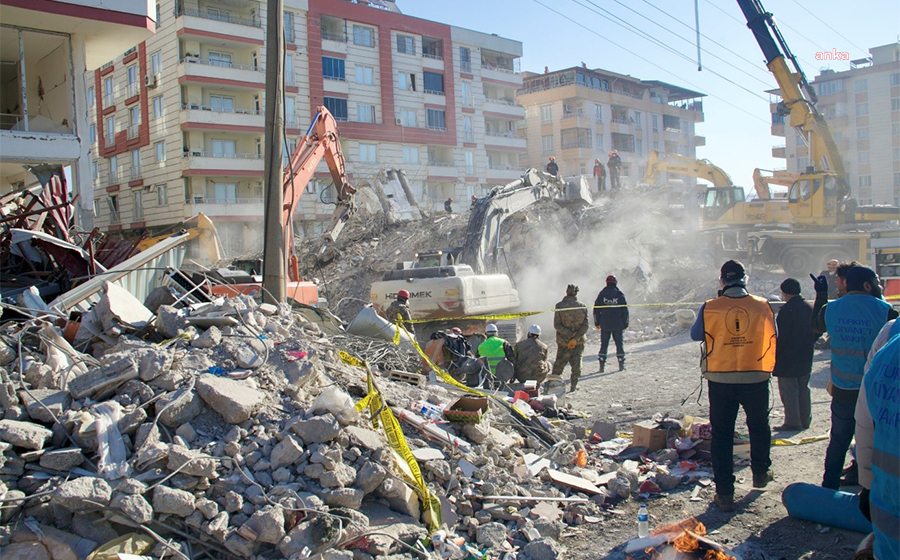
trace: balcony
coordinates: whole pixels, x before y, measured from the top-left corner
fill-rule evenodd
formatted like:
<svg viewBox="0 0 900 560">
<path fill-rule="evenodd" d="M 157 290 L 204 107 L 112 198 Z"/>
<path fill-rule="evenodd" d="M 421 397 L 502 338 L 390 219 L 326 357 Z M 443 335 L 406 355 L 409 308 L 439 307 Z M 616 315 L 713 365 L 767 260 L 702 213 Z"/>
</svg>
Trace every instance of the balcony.
<svg viewBox="0 0 900 560">
<path fill-rule="evenodd" d="M 493 98 L 485 97 L 483 109 L 486 111 L 505 115 L 519 119 L 524 119 L 525 115 L 525 111 L 523 107 L 511 99 Z"/>
<path fill-rule="evenodd" d="M 186 3 L 176 3 L 176 25 L 185 32 L 179 34 L 183 38 L 197 39 L 202 41 L 205 33 L 215 33 L 219 36 L 226 35 L 244 39 L 264 41 L 264 33 L 261 19 L 249 13 L 231 9 L 223 9 L 211 6 Z M 191 31 L 198 31 L 197 35 L 192 35 Z M 239 42 L 246 45 L 245 41 Z"/>
<path fill-rule="evenodd" d="M 140 86 L 138 82 L 134 82 L 126 85 L 125 92 L 125 96 L 127 100 L 133 97 L 138 95 L 140 91 Z"/>
<path fill-rule="evenodd" d="M 526 147 L 526 138 L 520 138 L 514 131 L 507 132 L 489 131 L 485 133 L 485 145 L 488 146 L 499 147 L 513 149 L 520 149 L 524 150 Z"/>
<path fill-rule="evenodd" d="M 264 162 L 261 155 L 252 153 L 225 154 L 199 151 L 189 151 L 184 154 L 189 168 L 196 170 L 215 170 L 217 175 L 226 175 L 231 171 L 252 172 L 258 172 L 261 176 L 264 171 Z"/>
<path fill-rule="evenodd" d="M 107 131 L 104 136 L 104 146 L 107 148 L 113 147 L 115 144 L 115 131 L 111 132 Z"/>
<path fill-rule="evenodd" d="M 194 56 L 186 56 L 181 61 L 178 71 L 178 78 L 185 77 L 187 82 L 191 82 L 192 77 L 217 80 L 224 79 L 247 83 L 246 87 L 236 83 L 234 87 L 243 87 L 256 90 L 264 87 L 265 71 L 263 67 L 231 63 L 215 60 L 211 61 Z"/>
<path fill-rule="evenodd" d="M 186 206 L 188 206 L 190 215 L 197 215 L 200 211 L 213 218 L 222 217 L 253 217 L 262 218 L 264 211 L 264 198 L 232 198 L 220 199 L 209 197 L 193 197 L 186 200 Z"/>
<path fill-rule="evenodd" d="M 122 175 L 121 171 L 117 170 L 110 170 L 107 176 L 107 185 L 111 186 L 118 184 Z"/>
<path fill-rule="evenodd" d="M 138 124 L 127 127 L 127 139 L 132 140 L 138 138 L 140 131 L 140 125 Z"/>
<path fill-rule="evenodd" d="M 228 110 L 196 104 L 182 104 L 182 110 L 187 111 L 186 120 L 181 121 L 205 125 L 223 125 L 248 128 L 260 128 L 264 127 L 264 117 L 260 111 L 241 109 L 234 109 Z"/>
<path fill-rule="evenodd" d="M 427 162 L 429 167 L 428 174 L 431 176 L 436 176 L 452 178 L 456 178 L 458 175 L 458 171 L 455 163 L 447 161 L 437 160 L 431 160 Z"/>
<path fill-rule="evenodd" d="M 507 180 L 513 180 L 520 177 L 524 171 L 523 169 L 515 165 L 493 164 L 488 164 L 486 171 L 486 177 Z"/>
<path fill-rule="evenodd" d="M 472 72 L 472 65 L 471 61 L 461 61 L 460 64 L 460 72 L 464 73 L 468 73 L 471 74 Z"/>
<path fill-rule="evenodd" d="M 114 105 L 115 103 L 115 94 L 104 94 L 103 99 L 103 107 L 109 107 Z"/>
<path fill-rule="evenodd" d="M 141 166 L 135 166 L 137 167 L 132 167 L 130 174 L 130 180 L 136 180 L 141 178 L 142 176 L 142 170 Z"/>
<path fill-rule="evenodd" d="M 771 125 L 771 135 L 776 136 L 785 137 L 785 126 L 782 122 L 781 124 L 775 124 Z"/>
<path fill-rule="evenodd" d="M 771 151 L 772 157 L 779 158 L 786 158 L 786 145 L 777 145 L 772 147 Z"/>
</svg>

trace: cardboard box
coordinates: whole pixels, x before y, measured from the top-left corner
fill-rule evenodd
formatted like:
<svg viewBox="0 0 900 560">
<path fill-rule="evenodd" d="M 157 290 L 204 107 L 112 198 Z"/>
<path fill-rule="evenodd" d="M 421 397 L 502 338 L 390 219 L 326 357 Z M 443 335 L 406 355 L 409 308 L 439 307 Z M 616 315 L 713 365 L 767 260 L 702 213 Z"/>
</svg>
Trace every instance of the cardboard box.
<svg viewBox="0 0 900 560">
<path fill-rule="evenodd" d="M 461 397 L 451 405 L 443 410 L 443 414 L 446 419 L 452 422 L 473 423 L 479 423 L 488 409 L 488 397 Z"/>
<path fill-rule="evenodd" d="M 633 441 L 632 445 L 638 447 L 645 447 L 651 452 L 667 447 L 668 430 L 660 429 L 657 428 L 658 424 L 652 420 L 648 420 L 633 424 Z"/>
</svg>

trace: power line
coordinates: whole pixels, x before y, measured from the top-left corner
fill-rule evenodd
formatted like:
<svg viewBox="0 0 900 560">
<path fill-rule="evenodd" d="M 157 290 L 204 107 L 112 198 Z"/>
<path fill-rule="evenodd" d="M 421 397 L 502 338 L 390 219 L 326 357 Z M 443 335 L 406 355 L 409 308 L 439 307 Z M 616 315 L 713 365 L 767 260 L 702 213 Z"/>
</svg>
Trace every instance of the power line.
<svg viewBox="0 0 900 560">
<path fill-rule="evenodd" d="M 820 18 L 813 12 L 795 0 L 792 1 L 796 4 L 811 15 L 817 20 L 834 32 L 839 36 L 855 47 L 860 50 L 864 53 L 868 53 L 867 49 L 865 49 L 857 45 L 826 22 Z"/>
<path fill-rule="evenodd" d="M 556 14 L 615 46 L 669 75 L 673 76 L 694 88 L 698 90 L 703 89 L 678 75 L 641 55 L 625 47 L 614 42 L 592 29 L 538 0 L 532 0 L 537 4 Z M 769 125 L 770 122 L 747 110 L 716 95 L 710 93 L 709 96 L 718 100 L 748 115 Z"/>
</svg>

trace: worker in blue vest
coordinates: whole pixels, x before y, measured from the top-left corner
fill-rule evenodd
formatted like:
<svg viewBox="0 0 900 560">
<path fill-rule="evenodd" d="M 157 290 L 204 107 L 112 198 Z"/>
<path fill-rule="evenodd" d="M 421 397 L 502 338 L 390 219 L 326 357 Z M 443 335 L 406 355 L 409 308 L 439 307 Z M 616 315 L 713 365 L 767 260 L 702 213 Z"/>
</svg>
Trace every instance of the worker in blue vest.
<svg viewBox="0 0 900 560">
<path fill-rule="evenodd" d="M 828 288 L 827 279 L 823 274 L 814 279 L 816 298 L 809 325 L 816 334 L 829 333 L 832 352 L 831 369 L 831 423 L 830 440 L 826 453 L 822 486 L 836 490 L 840 488 L 842 471 L 847 451 L 853 438 L 855 429 L 855 410 L 864 371 L 867 355 L 879 331 L 886 322 L 897 317 L 897 313 L 881 296 L 881 289 L 876 272 L 869 267 L 855 266 L 848 270 L 846 280 L 847 294 L 828 303 Z"/>
<path fill-rule="evenodd" d="M 507 341 L 498 336 L 498 327 L 494 324 L 489 324 L 485 330 L 486 340 L 479 345 L 476 353 L 476 357 L 486 359 L 489 370 L 492 377 L 496 377 L 496 367 L 502 360 L 506 359 L 515 364 L 515 355 L 513 346 Z"/>
<path fill-rule="evenodd" d="M 860 390 L 856 411 L 857 437 L 857 456 L 859 464 L 859 480 L 862 487 L 859 497 L 861 512 L 872 522 L 874 535 L 874 557 L 878 559 L 900 558 L 900 390 L 900 322 L 895 320 L 892 325 L 885 327 L 882 331 L 893 335 L 878 352 L 870 352 L 871 365 L 866 371 Z"/>
</svg>

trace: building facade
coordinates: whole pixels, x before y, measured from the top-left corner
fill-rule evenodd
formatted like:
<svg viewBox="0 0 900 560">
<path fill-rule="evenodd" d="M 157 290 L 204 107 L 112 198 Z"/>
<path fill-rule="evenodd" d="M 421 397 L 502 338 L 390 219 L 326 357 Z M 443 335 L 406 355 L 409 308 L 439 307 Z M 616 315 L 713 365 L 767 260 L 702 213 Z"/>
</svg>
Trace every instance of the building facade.
<svg viewBox="0 0 900 560">
<path fill-rule="evenodd" d="M 870 58 L 852 61 L 850 70 L 839 72 L 831 70 L 822 71 L 812 82 L 819 99 L 817 106 L 828 122 L 842 155 L 852 193 L 860 204 L 887 204 L 900 205 L 900 42 L 869 49 Z M 773 146 L 772 157 L 784 158 L 788 172 L 801 172 L 810 166 L 808 144 L 802 134 L 785 123 L 785 117 L 777 113 L 777 104 L 781 99 L 777 92 L 770 92 L 774 97 L 771 107 L 772 119 L 772 135 L 784 137 L 784 144 Z"/>
<path fill-rule="evenodd" d="M 78 227 L 88 231 L 93 227 L 89 107 L 92 102 L 87 96 L 86 72 L 99 67 L 115 52 L 122 52 L 153 34 L 156 15 L 149 0 L 117 0 L 114 4 L 83 0 L 0 0 L 2 12 L 0 51 L 0 175 L 0 194 L 39 184 L 37 179 L 22 166 L 41 164 L 57 164 L 70 168 L 74 194 L 78 195 L 76 218 Z"/>
<path fill-rule="evenodd" d="M 523 163 L 528 166 L 543 169 L 550 156 L 555 156 L 561 175 L 590 175 L 596 158 L 606 166 L 609 151 L 616 149 L 623 161 L 621 172 L 622 185 L 640 183 L 651 150 L 696 158 L 696 147 L 705 145 L 705 138 L 695 134 L 695 125 L 703 121 L 702 99 L 703 94 L 659 81 L 648 81 L 599 69 L 589 69 L 583 66 L 553 71 L 546 69 L 543 74 L 524 72 L 522 88 L 518 92 L 517 101 L 527 110 L 523 133 L 528 142 L 528 150 Z M 693 187 L 696 183 L 694 178 L 676 177 Z"/>
<path fill-rule="evenodd" d="M 338 121 L 350 180 L 357 188 L 370 184 L 386 169 L 404 169 L 419 203 L 437 210 L 449 196 L 465 207 L 471 195 L 519 177 L 518 154 L 525 151 L 525 141 L 515 133 L 525 111 L 515 103 L 515 92 L 522 84 L 515 67 L 522 52 L 521 42 L 403 15 L 389 2 L 353 2 L 346 0 L 285 0 L 284 102 L 286 157 L 306 130 L 316 106 L 326 106 Z M 93 90 L 95 212 L 101 228 L 132 233 L 163 230 L 202 211 L 215 220 L 227 254 L 233 256 L 262 249 L 266 2 L 243 0 L 197 2 L 161 0 L 158 34 L 93 74 Z M 324 179 L 310 184 L 297 212 L 298 230 L 314 236 L 332 211 L 329 200 L 334 194 L 324 162 L 316 176 Z"/>
</svg>

